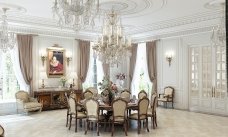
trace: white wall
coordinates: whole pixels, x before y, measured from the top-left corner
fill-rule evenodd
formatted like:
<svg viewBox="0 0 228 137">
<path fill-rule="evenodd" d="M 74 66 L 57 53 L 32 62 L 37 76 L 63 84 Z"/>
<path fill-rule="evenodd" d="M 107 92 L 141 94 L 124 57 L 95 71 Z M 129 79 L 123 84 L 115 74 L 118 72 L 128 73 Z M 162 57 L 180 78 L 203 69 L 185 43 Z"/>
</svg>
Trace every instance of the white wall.
<svg viewBox="0 0 228 137">
<path fill-rule="evenodd" d="M 47 36 L 35 36 L 33 42 L 33 63 L 34 61 L 33 68 L 34 68 L 33 73 L 34 78 L 33 79 L 33 90 L 36 90 L 41 87 L 42 80 L 42 76 L 45 72 L 46 74 L 46 60 L 43 67 L 40 54 L 45 53 L 48 52 L 45 50 L 49 47 L 55 46 L 53 45 L 56 44 L 57 44 L 65 49 L 66 55 L 69 54 L 73 55 L 72 56 L 72 59 L 69 64 L 69 66 L 66 65 L 66 76 L 70 79 L 66 82 L 72 82 L 72 78 L 70 76 L 71 73 L 74 72 L 76 73 L 77 65 L 76 60 L 77 62 L 76 57 L 78 46 L 78 42 L 77 40 L 64 38 Z M 50 87 L 57 87 L 60 85 L 59 78 L 48 78 L 47 80 L 46 78 L 44 84 Z"/>
<path fill-rule="evenodd" d="M 159 93 L 163 93 L 164 87 L 169 86 L 170 86 L 174 87 L 175 91 L 174 103 L 174 107 L 178 109 L 189 109 L 189 99 L 188 78 L 188 49 L 190 45 L 199 45 L 206 44 L 210 43 L 210 37 L 211 33 L 209 32 L 205 32 L 207 33 L 201 33 L 182 36 L 165 38 L 160 40 L 157 45 L 157 61 L 158 69 L 157 67 L 158 73 L 158 91 Z M 165 57 L 165 53 L 168 51 L 173 51 L 174 53 L 173 60 L 172 58 L 171 66 L 168 65 L 168 62 Z"/>
</svg>

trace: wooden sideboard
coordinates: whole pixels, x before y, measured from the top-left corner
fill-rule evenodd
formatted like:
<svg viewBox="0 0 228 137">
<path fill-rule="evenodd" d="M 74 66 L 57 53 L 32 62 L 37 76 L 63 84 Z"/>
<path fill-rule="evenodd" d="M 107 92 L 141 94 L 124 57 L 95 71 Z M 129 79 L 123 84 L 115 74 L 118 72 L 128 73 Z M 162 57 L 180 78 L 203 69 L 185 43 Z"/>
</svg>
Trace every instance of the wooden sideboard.
<svg viewBox="0 0 228 137">
<path fill-rule="evenodd" d="M 43 109 L 41 110 L 48 110 L 59 109 L 66 108 L 67 106 L 67 101 L 65 97 L 65 92 L 69 95 L 72 91 L 76 96 L 77 101 L 80 101 L 82 97 L 82 90 L 70 89 L 61 89 L 55 88 L 57 89 L 52 88 L 54 89 L 40 89 L 36 91 L 34 91 L 34 95 L 36 99 L 37 98 L 39 102 L 43 104 Z"/>
</svg>

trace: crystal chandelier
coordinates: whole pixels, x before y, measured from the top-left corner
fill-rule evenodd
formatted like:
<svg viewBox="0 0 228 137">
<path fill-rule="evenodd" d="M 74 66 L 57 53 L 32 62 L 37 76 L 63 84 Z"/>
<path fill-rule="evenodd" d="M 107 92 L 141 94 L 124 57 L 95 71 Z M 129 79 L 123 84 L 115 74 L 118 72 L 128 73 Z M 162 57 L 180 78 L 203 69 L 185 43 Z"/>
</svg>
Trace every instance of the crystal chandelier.
<svg viewBox="0 0 228 137">
<path fill-rule="evenodd" d="M 220 3 L 221 8 L 222 6 L 221 15 L 221 16 L 219 24 L 217 26 L 213 27 L 212 31 L 211 40 L 213 45 L 216 46 L 225 46 L 226 38 L 225 17 L 225 4 L 223 1 L 222 3 Z"/>
<path fill-rule="evenodd" d="M 1 27 L 0 36 L 0 50 L 2 50 L 5 54 L 8 50 L 13 49 L 14 46 L 16 42 L 15 34 L 13 32 L 9 32 L 8 29 L 8 25 L 6 13 L 9 8 L 2 8 L 3 12 L 2 19 Z"/>
<path fill-rule="evenodd" d="M 55 18 L 55 14 L 58 18 L 58 24 L 60 27 L 67 26 L 73 27 L 74 31 L 78 31 L 87 27 L 92 26 L 92 28 L 95 24 L 94 19 L 99 11 L 99 0 L 55 0 L 54 5 L 52 8 L 53 15 Z"/>
<path fill-rule="evenodd" d="M 111 12 L 106 14 L 104 18 L 103 26 L 102 31 L 102 36 L 98 38 L 97 44 L 96 42 L 93 47 L 94 53 L 98 58 L 101 62 L 112 65 L 120 63 L 121 59 L 125 57 L 130 55 L 131 43 L 131 39 L 126 37 L 127 36 L 123 36 L 122 29 L 121 20 L 114 11 L 113 9 Z"/>
</svg>

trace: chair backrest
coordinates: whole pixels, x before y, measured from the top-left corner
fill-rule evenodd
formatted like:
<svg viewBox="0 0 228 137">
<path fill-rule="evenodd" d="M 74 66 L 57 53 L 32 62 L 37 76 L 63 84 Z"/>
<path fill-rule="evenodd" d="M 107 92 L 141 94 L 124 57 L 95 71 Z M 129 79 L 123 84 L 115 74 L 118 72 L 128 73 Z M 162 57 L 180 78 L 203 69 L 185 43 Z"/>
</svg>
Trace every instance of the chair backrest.
<svg viewBox="0 0 228 137">
<path fill-rule="evenodd" d="M 70 114 L 75 114 L 77 117 L 77 110 L 76 112 L 77 104 L 75 98 L 74 98 L 70 96 L 69 97 L 68 99 L 69 111 Z"/>
<path fill-rule="evenodd" d="M 18 99 L 23 100 L 23 102 L 26 102 L 24 103 L 29 102 L 29 97 L 28 92 L 22 90 L 15 93 L 15 98 Z"/>
<path fill-rule="evenodd" d="M 88 99 L 87 99 L 85 103 L 86 113 L 88 119 L 91 120 L 98 120 L 99 116 L 99 105 L 98 101 L 92 98 Z"/>
<path fill-rule="evenodd" d="M 147 92 L 146 94 L 145 90 L 141 90 L 138 94 L 138 99 L 142 99 L 143 97 L 147 97 Z"/>
<path fill-rule="evenodd" d="M 98 91 L 97 88 L 93 87 L 90 87 L 86 89 L 89 90 L 93 93 L 93 96 L 97 96 L 98 95 Z"/>
<path fill-rule="evenodd" d="M 149 104 L 149 99 L 146 97 L 144 97 L 138 101 L 138 118 L 143 119 L 145 119 L 147 116 L 147 112 Z"/>
<path fill-rule="evenodd" d="M 126 90 L 125 90 L 121 92 L 120 97 L 127 101 L 128 102 L 130 102 L 130 98 L 131 94 L 130 91 Z"/>
<path fill-rule="evenodd" d="M 89 90 L 87 90 L 83 93 L 83 97 L 86 99 L 92 98 L 93 96 L 93 92 Z"/>
<path fill-rule="evenodd" d="M 164 88 L 164 93 L 165 95 L 169 95 L 171 97 L 175 96 L 174 95 L 174 88 L 169 86 Z"/>
<path fill-rule="evenodd" d="M 115 118 L 123 118 L 124 120 L 125 116 L 126 113 L 125 113 L 127 109 L 127 103 L 124 99 L 120 98 L 119 98 L 115 100 L 114 99 L 112 103 L 113 115 L 113 121 L 115 121 Z"/>
</svg>

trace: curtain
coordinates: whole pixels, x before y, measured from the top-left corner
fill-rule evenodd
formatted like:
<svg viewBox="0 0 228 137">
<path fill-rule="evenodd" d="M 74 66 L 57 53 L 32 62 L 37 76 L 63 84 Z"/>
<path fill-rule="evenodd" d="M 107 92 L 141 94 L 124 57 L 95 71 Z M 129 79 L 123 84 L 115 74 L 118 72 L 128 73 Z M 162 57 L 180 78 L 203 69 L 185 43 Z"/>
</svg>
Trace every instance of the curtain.
<svg viewBox="0 0 228 137">
<path fill-rule="evenodd" d="M 29 85 L 27 85 L 23 77 L 22 70 L 21 72 L 19 57 L 18 46 L 16 43 L 14 47 L 12 50 L 10 50 L 11 59 L 13 67 L 14 72 L 18 82 L 20 86 L 20 90 L 28 91 L 29 89 Z"/>
<path fill-rule="evenodd" d="M 108 76 L 109 78 L 110 74 L 110 65 L 105 63 L 102 63 L 103 73 L 104 71 L 104 76 Z"/>
<path fill-rule="evenodd" d="M 132 54 L 130 58 L 130 62 L 129 75 L 129 89 L 130 89 L 133 78 L 135 67 L 136 62 L 137 52 L 138 44 L 132 44 L 131 52 Z"/>
<path fill-rule="evenodd" d="M 146 45 L 146 52 L 147 52 L 146 54 L 147 58 L 148 74 L 151 82 L 153 83 L 152 92 L 153 94 L 153 92 L 157 92 L 157 71 L 156 56 L 156 41 L 151 41 L 153 42 L 147 42 Z"/>
<path fill-rule="evenodd" d="M 31 35 L 22 35 L 18 34 L 17 36 L 18 46 L 18 51 L 19 57 L 20 67 L 24 80 L 29 87 L 29 92 L 32 97 L 33 95 L 33 87 L 32 82 L 33 76 L 33 72 L 32 55 L 33 57 L 32 52 L 33 40 L 33 36 Z"/>
<path fill-rule="evenodd" d="M 82 89 L 82 83 L 85 82 L 89 66 L 90 52 L 90 43 L 89 41 L 85 41 L 79 40 L 79 44 L 78 57 L 77 73 L 78 77 L 78 83 L 79 89 Z"/>
</svg>

